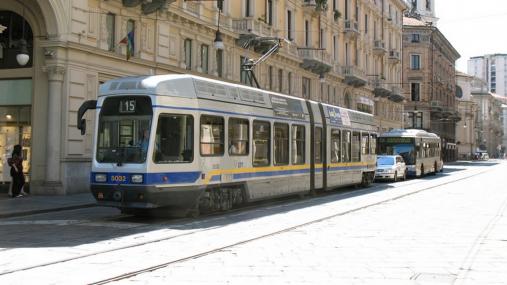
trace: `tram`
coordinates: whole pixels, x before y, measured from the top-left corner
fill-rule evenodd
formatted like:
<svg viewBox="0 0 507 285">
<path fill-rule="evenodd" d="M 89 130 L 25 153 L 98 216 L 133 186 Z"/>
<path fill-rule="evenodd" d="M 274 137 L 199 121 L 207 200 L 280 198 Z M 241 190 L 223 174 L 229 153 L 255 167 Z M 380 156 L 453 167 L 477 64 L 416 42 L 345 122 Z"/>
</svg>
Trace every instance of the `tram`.
<svg viewBox="0 0 507 285">
<path fill-rule="evenodd" d="M 97 109 L 91 177 L 91 191 L 99 205 L 119 208 L 123 210 L 165 208 L 192 212 L 226 210 L 241 204 L 290 195 L 303 195 L 350 185 L 368 185 L 373 182 L 376 165 L 376 128 L 372 114 L 365 113 L 249 87 L 190 75 L 157 75 L 114 79 L 101 84 L 98 99 L 85 102 L 78 112 L 78 126 L 84 134 L 86 126 L 83 116 L 87 109 Z"/>
<path fill-rule="evenodd" d="M 440 137 L 436 134 L 427 132 L 419 129 L 395 129 L 388 132 L 381 134 L 378 139 L 378 154 L 393 155 L 401 155 L 404 159 L 407 166 L 407 174 L 418 177 L 423 176 L 428 173 L 435 174 L 443 169 L 442 152 L 441 148 L 442 146 Z"/>
</svg>

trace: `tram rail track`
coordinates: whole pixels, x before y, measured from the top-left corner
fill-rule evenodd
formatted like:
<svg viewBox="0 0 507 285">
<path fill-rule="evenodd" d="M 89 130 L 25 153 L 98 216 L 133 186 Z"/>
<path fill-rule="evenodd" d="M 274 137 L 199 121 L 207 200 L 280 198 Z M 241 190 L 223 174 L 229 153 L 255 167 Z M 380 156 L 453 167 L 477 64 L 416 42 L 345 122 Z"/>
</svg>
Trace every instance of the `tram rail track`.
<svg viewBox="0 0 507 285">
<path fill-rule="evenodd" d="M 303 227 L 348 214 L 379 205 L 397 200 L 455 182 L 468 179 L 483 174 L 491 169 L 488 169 L 453 179 L 448 179 L 430 186 L 385 199 L 359 206 L 349 210 L 343 211 L 284 228 L 276 231 L 231 243 L 224 246 L 217 247 L 184 257 L 172 260 L 137 270 L 133 270 L 126 273 L 108 278 L 102 279 L 89 284 L 105 284 L 130 278 L 141 274 L 150 272 L 175 264 L 198 258 L 222 251 L 233 247 L 287 232 Z M 145 241 L 118 247 L 107 250 L 98 251 L 69 258 L 62 259 L 32 266 L 1 272 L 0 276 L 33 269 L 86 258 L 89 257 L 124 250 L 173 239 L 192 235 L 221 227 L 212 227 L 192 231 L 185 233 Z M 185 220 L 193 220 L 188 224 L 210 221 L 209 218 L 213 216 L 219 216 L 219 218 L 226 218 L 230 215 L 237 215 L 250 210 L 258 208 L 258 204 L 254 207 L 248 207 L 240 208 L 235 211 L 219 214 L 214 214 L 205 216 L 197 220 L 188 218 L 170 221 L 172 225 Z M 371 188 L 363 189 L 336 194 L 336 192 L 332 193 L 325 193 L 328 195 L 337 195 L 336 199 L 345 199 L 354 196 L 362 195 L 379 191 Z M 413 180 L 419 182 L 408 184 L 413 186 L 429 180 Z M 306 201 L 310 201 L 321 198 L 320 196 Z M 147 225 L 144 227 L 151 227 L 154 225 Z M 261 206 L 270 206 L 265 204 Z M 284 206 L 282 205 L 273 205 L 276 206 Z M 303 203 L 304 201 L 295 203 Z"/>
</svg>

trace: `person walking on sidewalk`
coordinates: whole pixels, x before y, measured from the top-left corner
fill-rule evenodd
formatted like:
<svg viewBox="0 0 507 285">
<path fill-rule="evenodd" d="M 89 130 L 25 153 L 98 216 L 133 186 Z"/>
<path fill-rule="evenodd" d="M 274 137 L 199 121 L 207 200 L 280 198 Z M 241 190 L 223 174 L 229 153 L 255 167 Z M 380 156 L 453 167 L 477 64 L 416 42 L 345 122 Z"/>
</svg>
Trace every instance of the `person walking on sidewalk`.
<svg viewBox="0 0 507 285">
<path fill-rule="evenodd" d="M 25 182 L 25 178 L 23 172 L 23 167 L 22 163 L 23 161 L 22 152 L 22 148 L 19 144 L 14 146 L 11 158 L 8 159 L 8 164 L 11 168 L 10 172 L 12 179 L 12 197 L 22 197 L 24 193 L 23 189 Z"/>
</svg>

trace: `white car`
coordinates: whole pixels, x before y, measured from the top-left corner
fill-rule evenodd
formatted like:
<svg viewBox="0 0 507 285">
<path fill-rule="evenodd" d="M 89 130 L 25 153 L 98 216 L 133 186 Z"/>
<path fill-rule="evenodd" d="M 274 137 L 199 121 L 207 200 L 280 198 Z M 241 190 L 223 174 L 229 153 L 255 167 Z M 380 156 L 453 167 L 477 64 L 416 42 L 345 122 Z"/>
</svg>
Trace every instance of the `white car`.
<svg viewBox="0 0 507 285">
<path fill-rule="evenodd" d="M 403 159 L 400 155 L 377 155 L 377 169 L 375 173 L 375 179 L 386 179 L 393 180 L 395 183 L 399 179 L 405 180 L 407 175 L 407 168 L 405 163 Z"/>
</svg>

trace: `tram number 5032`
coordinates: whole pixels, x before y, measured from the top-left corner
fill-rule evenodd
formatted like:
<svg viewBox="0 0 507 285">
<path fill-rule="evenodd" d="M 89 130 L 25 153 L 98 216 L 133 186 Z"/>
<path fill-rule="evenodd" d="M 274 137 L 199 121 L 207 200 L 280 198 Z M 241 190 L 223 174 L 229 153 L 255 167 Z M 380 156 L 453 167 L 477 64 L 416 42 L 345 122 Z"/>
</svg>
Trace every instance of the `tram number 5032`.
<svg viewBox="0 0 507 285">
<path fill-rule="evenodd" d="M 136 110 L 136 100 L 134 99 L 127 99 L 125 100 L 120 100 L 120 105 L 119 112 L 122 113 L 134 113 Z"/>
</svg>

